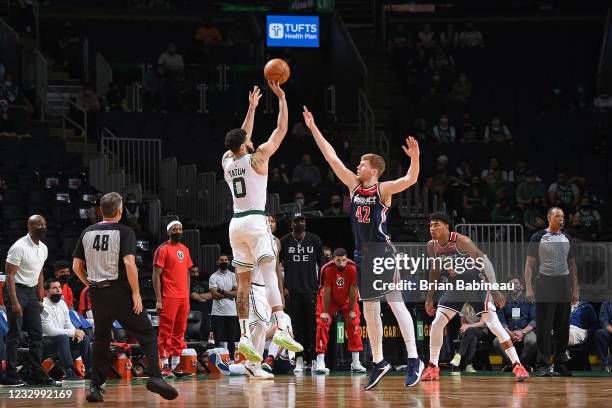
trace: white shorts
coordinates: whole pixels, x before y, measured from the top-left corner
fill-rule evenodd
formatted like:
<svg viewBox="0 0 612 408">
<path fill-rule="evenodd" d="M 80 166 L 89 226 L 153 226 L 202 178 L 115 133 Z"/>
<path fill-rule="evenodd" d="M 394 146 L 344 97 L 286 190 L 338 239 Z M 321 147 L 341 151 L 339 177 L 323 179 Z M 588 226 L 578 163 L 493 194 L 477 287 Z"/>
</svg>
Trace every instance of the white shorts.
<svg viewBox="0 0 612 408">
<path fill-rule="evenodd" d="M 572 344 L 576 345 L 581 344 L 586 340 L 587 332 L 588 334 L 587 330 L 585 330 L 579 327 L 572 325 L 570 325 L 570 330 L 569 334 L 571 339 L 572 337 L 573 342 Z"/>
<path fill-rule="evenodd" d="M 264 325 L 266 329 L 269 324 L 271 319 L 272 311 L 267 301 L 266 290 L 265 286 L 253 284 L 251 286 L 249 304 L 249 319 L 252 323 Z"/>
<path fill-rule="evenodd" d="M 258 265 L 262 259 L 268 257 L 275 260 L 276 246 L 275 242 L 267 221 L 267 217 L 259 214 L 255 214 L 232 219 L 229 228 L 229 238 L 233 253 L 233 263 L 235 267 L 251 268 L 255 265 Z"/>
</svg>

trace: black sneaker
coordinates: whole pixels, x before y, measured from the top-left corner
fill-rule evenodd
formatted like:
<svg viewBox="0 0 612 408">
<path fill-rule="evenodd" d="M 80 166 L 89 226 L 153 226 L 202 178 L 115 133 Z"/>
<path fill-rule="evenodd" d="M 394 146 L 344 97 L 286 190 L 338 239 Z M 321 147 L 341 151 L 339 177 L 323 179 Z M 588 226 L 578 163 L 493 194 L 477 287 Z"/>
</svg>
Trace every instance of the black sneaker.
<svg viewBox="0 0 612 408">
<path fill-rule="evenodd" d="M 91 385 L 89 389 L 89 392 L 86 397 L 86 400 L 91 403 L 101 402 L 105 402 L 102 394 L 105 392 L 103 388 L 97 386 Z"/>
<path fill-rule="evenodd" d="M 553 373 L 559 373 L 556 375 L 563 377 L 570 377 L 573 375 L 572 374 L 567 368 L 564 364 L 555 364 Z"/>
<path fill-rule="evenodd" d="M 18 387 L 23 386 L 26 384 L 22 381 L 5 375 L 0 375 L 0 387 Z"/>
<path fill-rule="evenodd" d="M 146 386 L 147 390 L 154 393 L 159 394 L 163 398 L 167 400 L 175 400 L 178 396 L 178 391 L 164 380 L 162 378 L 152 377 L 147 381 Z"/>
<path fill-rule="evenodd" d="M 373 365 L 373 367 L 369 377 L 368 382 L 364 390 L 369 390 L 376 386 L 382 378 L 387 372 L 391 370 L 391 365 L 383 359 L 378 363 Z"/>
<path fill-rule="evenodd" d="M 417 384 L 420 380 L 421 375 L 425 367 L 424 363 L 418 358 L 409 358 L 408 363 L 406 368 L 405 387 L 411 387 Z"/>
<path fill-rule="evenodd" d="M 27 381 L 27 384 L 30 386 L 57 387 L 61 387 L 62 383 L 53 379 L 49 377 L 43 377 L 39 378 L 33 378 Z"/>
<path fill-rule="evenodd" d="M 63 379 L 63 381 L 72 382 L 81 382 L 85 380 L 80 376 L 75 373 L 71 368 L 68 368 L 65 375 Z"/>
</svg>

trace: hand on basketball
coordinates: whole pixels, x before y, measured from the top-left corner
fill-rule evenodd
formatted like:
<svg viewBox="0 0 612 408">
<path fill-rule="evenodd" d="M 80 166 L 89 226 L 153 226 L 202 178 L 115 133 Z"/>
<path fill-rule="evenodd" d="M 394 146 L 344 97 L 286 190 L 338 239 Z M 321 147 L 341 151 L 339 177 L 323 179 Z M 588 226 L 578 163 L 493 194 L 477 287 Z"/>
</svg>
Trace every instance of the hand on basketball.
<svg viewBox="0 0 612 408">
<path fill-rule="evenodd" d="M 281 100 L 285 98 L 285 94 L 280 85 L 277 81 L 268 81 L 268 84 L 270 88 L 277 97 Z"/>
<path fill-rule="evenodd" d="M 503 308 L 506 302 L 506 298 L 505 297 L 501 292 L 497 291 L 494 291 L 491 293 L 494 300 L 494 304 L 499 308 Z"/>
<path fill-rule="evenodd" d="M 415 159 L 419 157 L 420 153 L 418 142 L 411 136 L 409 136 L 406 140 L 406 146 L 402 145 L 402 147 L 407 156 L 408 156 L 412 159 Z"/>
<path fill-rule="evenodd" d="M 140 314 L 143 310 L 142 300 L 140 294 L 138 293 L 133 293 L 132 296 L 133 301 L 134 305 L 133 310 L 135 314 Z"/>
<path fill-rule="evenodd" d="M 315 123 L 314 118 L 312 114 L 307 108 L 306 106 L 303 106 L 303 115 L 306 126 L 310 129 L 316 126 Z"/>
<path fill-rule="evenodd" d="M 321 320 L 326 323 L 330 320 L 330 315 L 328 313 L 324 312 L 320 314 L 320 316 Z"/>
<path fill-rule="evenodd" d="M 357 316 L 355 311 L 350 311 L 348 314 L 349 319 L 352 320 L 356 319 Z"/>
<path fill-rule="evenodd" d="M 434 306 L 433 305 L 433 300 L 429 298 L 426 300 L 425 307 L 426 313 L 430 316 L 434 316 L 436 312 L 436 310 Z"/>
<path fill-rule="evenodd" d="M 258 105 L 259 101 L 261 97 L 261 92 L 258 86 L 256 84 L 251 92 L 250 90 L 249 93 L 249 106 L 250 108 L 255 109 Z"/>
</svg>

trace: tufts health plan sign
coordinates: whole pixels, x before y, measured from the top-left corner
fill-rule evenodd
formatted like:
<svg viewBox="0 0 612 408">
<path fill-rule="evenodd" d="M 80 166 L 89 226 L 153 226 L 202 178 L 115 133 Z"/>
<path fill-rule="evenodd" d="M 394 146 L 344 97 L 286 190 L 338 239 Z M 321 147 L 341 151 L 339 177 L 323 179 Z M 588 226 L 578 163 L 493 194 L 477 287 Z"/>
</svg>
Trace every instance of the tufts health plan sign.
<svg viewBox="0 0 612 408">
<path fill-rule="evenodd" d="M 319 47 L 320 28 L 318 16 L 286 16 L 268 15 L 266 24 L 267 30 L 267 47 Z"/>
</svg>

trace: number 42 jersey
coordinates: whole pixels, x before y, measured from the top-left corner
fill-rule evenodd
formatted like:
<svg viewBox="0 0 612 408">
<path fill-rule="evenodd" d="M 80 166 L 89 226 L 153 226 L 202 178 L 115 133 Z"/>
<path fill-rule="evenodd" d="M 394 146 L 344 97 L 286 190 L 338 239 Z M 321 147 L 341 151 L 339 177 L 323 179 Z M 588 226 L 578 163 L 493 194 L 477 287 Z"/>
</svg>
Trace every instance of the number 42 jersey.
<svg viewBox="0 0 612 408">
<path fill-rule="evenodd" d="M 390 237 L 387 231 L 386 221 L 389 208 L 381 202 L 379 187 L 378 183 L 366 189 L 361 183 L 354 191 L 351 200 L 351 224 L 355 242 L 355 250 L 356 254 L 361 254 L 361 245 L 372 242 L 390 242 Z"/>
<path fill-rule="evenodd" d="M 267 195 L 267 184 L 268 176 L 259 174 L 254 170 L 251 164 L 252 154 L 246 154 L 238 158 L 234 157 L 225 158 L 222 163 L 224 172 L 224 177 L 230 189 L 233 199 L 233 209 L 235 214 L 247 211 L 257 210 L 261 211 L 265 210 Z"/>
</svg>

